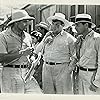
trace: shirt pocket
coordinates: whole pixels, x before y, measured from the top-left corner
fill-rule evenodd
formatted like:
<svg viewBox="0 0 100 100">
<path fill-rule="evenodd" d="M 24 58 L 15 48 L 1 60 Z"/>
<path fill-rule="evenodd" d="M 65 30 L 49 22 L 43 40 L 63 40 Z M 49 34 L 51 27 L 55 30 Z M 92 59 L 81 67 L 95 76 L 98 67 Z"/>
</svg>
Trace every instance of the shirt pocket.
<svg viewBox="0 0 100 100">
<path fill-rule="evenodd" d="M 84 56 L 89 59 L 92 57 L 93 57 L 93 53 L 94 53 L 92 48 L 88 49 L 85 51 L 85 52 Z"/>
<path fill-rule="evenodd" d="M 57 45 L 58 51 L 65 53 L 65 51 L 68 55 L 69 53 L 69 45 L 67 41 L 67 43 L 64 41 L 59 41 Z"/>
</svg>

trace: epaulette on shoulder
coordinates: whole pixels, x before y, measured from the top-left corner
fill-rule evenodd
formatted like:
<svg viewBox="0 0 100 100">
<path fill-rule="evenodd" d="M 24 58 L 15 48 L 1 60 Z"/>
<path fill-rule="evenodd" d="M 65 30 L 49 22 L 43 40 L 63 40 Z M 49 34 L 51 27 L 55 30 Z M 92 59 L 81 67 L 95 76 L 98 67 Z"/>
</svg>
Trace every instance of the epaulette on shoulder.
<svg viewBox="0 0 100 100">
<path fill-rule="evenodd" d="M 94 38 L 96 38 L 100 37 L 100 34 L 96 32 L 94 32 Z"/>
</svg>

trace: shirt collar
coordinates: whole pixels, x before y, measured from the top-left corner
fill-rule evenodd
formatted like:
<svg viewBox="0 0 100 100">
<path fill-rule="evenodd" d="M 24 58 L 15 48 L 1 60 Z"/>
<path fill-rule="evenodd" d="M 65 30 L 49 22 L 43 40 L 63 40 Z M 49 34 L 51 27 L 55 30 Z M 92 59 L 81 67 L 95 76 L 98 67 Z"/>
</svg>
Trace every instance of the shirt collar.
<svg viewBox="0 0 100 100">
<path fill-rule="evenodd" d="M 62 36 L 64 31 L 63 29 L 60 33 L 61 37 Z"/>
<path fill-rule="evenodd" d="M 62 30 L 59 34 L 54 37 L 58 37 L 60 34 L 62 37 L 64 30 Z"/>
<path fill-rule="evenodd" d="M 93 34 L 93 30 L 90 30 L 90 31 L 86 37 L 90 37 L 89 36 L 91 37 Z"/>
</svg>

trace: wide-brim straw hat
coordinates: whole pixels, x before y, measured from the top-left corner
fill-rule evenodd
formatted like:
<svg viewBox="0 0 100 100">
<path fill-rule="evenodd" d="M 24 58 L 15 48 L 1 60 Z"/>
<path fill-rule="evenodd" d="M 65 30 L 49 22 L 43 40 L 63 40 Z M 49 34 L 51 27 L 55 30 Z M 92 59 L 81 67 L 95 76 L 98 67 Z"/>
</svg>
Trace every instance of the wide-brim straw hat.
<svg viewBox="0 0 100 100">
<path fill-rule="evenodd" d="M 55 13 L 55 15 L 53 16 L 48 17 L 47 20 L 51 25 L 53 20 L 58 20 L 64 23 L 64 27 L 70 25 L 69 21 L 65 19 L 65 15 L 61 13 Z"/>
<path fill-rule="evenodd" d="M 37 27 L 41 27 L 48 31 L 49 31 L 49 25 L 48 24 L 44 22 L 40 22 L 40 23 L 35 25 L 36 29 Z"/>
<path fill-rule="evenodd" d="M 17 10 L 12 14 L 11 18 L 12 16 L 12 20 L 6 25 L 8 26 L 16 22 L 23 20 L 34 20 L 35 18 L 34 17 L 30 17 L 26 11 L 24 10 Z"/>
<path fill-rule="evenodd" d="M 77 14 L 75 18 L 75 24 L 81 22 L 86 22 L 91 24 L 91 28 L 95 28 L 96 26 L 92 21 L 92 17 L 88 14 Z"/>
</svg>

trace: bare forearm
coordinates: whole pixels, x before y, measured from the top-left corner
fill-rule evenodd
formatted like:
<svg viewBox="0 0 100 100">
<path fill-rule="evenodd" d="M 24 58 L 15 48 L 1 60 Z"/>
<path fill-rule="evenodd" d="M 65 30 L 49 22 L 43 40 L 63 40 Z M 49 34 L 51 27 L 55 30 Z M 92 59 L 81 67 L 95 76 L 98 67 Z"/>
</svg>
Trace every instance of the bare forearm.
<svg viewBox="0 0 100 100">
<path fill-rule="evenodd" d="M 19 52 L 14 52 L 16 53 L 8 54 L 0 54 L 0 63 L 8 63 L 16 59 L 21 57 L 21 53 L 20 55 Z"/>
</svg>

